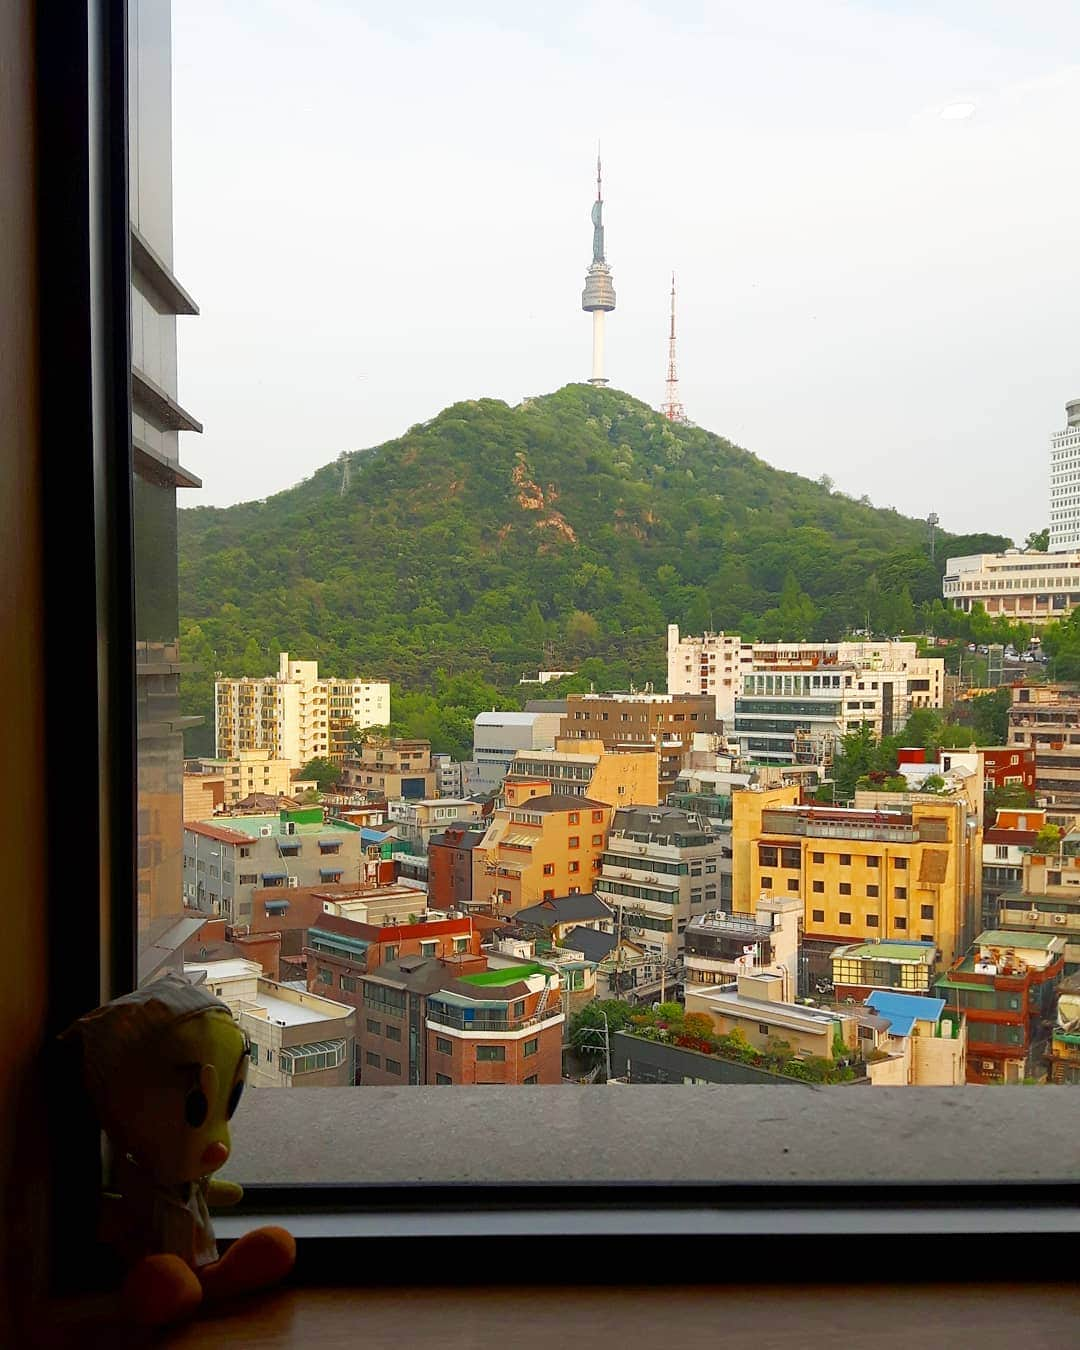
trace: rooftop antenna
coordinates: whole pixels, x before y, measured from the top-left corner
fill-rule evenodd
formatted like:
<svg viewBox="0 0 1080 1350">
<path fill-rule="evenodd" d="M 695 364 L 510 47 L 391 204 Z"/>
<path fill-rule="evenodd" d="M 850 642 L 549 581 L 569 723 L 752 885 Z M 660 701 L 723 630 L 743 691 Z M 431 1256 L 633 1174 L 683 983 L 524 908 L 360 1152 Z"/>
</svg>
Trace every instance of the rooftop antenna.
<svg viewBox="0 0 1080 1350">
<path fill-rule="evenodd" d="M 673 270 L 671 280 L 669 353 L 665 400 L 660 409 L 666 419 L 674 423 L 685 424 L 687 420 L 684 408 L 679 398 L 679 394 L 676 357 L 676 337 L 675 314 L 676 295 L 675 274 Z"/>
<path fill-rule="evenodd" d="M 939 523 L 939 517 L 936 512 L 932 511 L 927 518 L 927 522 L 929 538 L 929 549 L 931 561 L 935 561 L 936 529 Z"/>
</svg>

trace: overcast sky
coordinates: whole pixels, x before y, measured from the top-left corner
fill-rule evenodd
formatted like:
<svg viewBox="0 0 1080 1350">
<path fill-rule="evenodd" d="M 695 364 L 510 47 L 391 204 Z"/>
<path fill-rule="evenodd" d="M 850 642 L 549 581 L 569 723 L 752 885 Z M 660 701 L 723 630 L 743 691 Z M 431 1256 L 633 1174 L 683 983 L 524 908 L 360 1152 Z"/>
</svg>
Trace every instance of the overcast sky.
<svg viewBox="0 0 1080 1350">
<path fill-rule="evenodd" d="M 344 451 L 381 443 L 459 399 L 490 396 L 513 403 L 590 375 L 591 319 L 581 310 L 597 137 L 603 141 L 607 253 L 618 305 L 606 322 L 610 382 L 657 406 L 665 389 L 669 271 L 679 272 L 680 386 L 689 417 L 776 464 L 919 517 L 936 508 L 948 530 L 1023 534 L 1046 523 L 1048 434 L 1063 422 L 1065 399 L 1080 396 L 1080 171 L 1080 4 L 1075 0 L 738 0 L 516 4 L 509 0 L 374 4 L 353 0 L 174 0 L 175 272 L 201 305 L 201 317 L 180 319 L 180 401 L 206 423 L 204 435 L 183 437 L 182 458 L 206 483 L 181 502 L 224 504 L 272 494 Z"/>
</svg>

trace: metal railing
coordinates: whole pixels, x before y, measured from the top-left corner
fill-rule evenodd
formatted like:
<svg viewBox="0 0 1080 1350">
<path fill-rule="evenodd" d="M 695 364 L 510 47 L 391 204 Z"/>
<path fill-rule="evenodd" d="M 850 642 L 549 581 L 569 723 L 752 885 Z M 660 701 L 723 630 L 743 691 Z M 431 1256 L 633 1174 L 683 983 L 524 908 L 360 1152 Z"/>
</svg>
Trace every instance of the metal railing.
<svg viewBox="0 0 1080 1350">
<path fill-rule="evenodd" d="M 519 1031 L 529 1027 L 542 1025 L 563 1017 L 561 1006 L 554 1004 L 538 1014 L 514 1019 L 467 1019 L 463 1016 L 433 1008 L 429 1003 L 426 1019 L 429 1026 L 440 1026 L 452 1029 L 481 1033 L 502 1033 Z"/>
</svg>

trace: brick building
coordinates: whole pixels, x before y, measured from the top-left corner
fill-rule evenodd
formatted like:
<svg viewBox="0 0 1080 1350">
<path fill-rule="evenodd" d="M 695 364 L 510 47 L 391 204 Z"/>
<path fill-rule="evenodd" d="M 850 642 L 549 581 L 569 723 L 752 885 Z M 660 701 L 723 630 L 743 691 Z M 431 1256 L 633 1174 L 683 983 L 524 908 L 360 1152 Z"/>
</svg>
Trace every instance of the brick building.
<svg viewBox="0 0 1080 1350">
<path fill-rule="evenodd" d="M 440 834 L 432 835 L 428 843 L 428 885 L 429 905 L 433 908 L 452 910 L 464 910 L 473 903 L 473 851 L 486 832 L 486 825 L 479 828 L 451 825 Z"/>
<path fill-rule="evenodd" d="M 408 958 L 437 959 L 457 955 L 480 956 L 481 934 L 474 927 L 471 919 L 435 920 L 413 924 L 374 925 L 324 913 L 315 919 L 308 931 L 305 951 L 307 984 L 310 991 L 333 997 L 360 1009 L 362 1001 L 362 977 L 386 963 Z"/>
<path fill-rule="evenodd" d="M 569 695 L 559 738 L 602 742 L 605 751 L 619 752 L 652 748 L 657 755 L 659 766 L 659 793 L 661 800 L 673 787 L 697 733 L 718 734 L 723 728 L 717 716 L 715 696 L 707 694 L 618 693 Z"/>
<path fill-rule="evenodd" d="M 1038 1069 L 1033 1052 L 1042 1038 L 1043 1024 L 1052 1015 L 1056 988 L 1064 968 L 1065 938 L 1009 931 L 993 930 L 981 933 L 969 951 L 937 980 L 934 993 L 946 1000 L 949 1011 L 966 1014 L 968 1031 L 967 1082 L 972 1083 L 1018 1083 Z"/>
</svg>

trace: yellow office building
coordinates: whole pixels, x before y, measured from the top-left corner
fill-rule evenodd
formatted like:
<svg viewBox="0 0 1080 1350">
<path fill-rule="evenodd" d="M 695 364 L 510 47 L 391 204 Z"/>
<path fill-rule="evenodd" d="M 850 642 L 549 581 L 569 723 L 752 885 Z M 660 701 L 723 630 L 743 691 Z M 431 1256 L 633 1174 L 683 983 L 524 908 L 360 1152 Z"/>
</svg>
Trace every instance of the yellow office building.
<svg viewBox="0 0 1080 1350">
<path fill-rule="evenodd" d="M 799 895 L 804 905 L 804 944 L 848 943 L 861 940 L 924 941 L 936 944 L 938 965 L 948 965 L 966 950 L 972 940 L 981 882 L 982 831 L 964 795 L 910 794 L 887 810 L 798 805 L 797 786 L 733 793 L 733 909 L 752 914 L 761 895 Z"/>
</svg>

